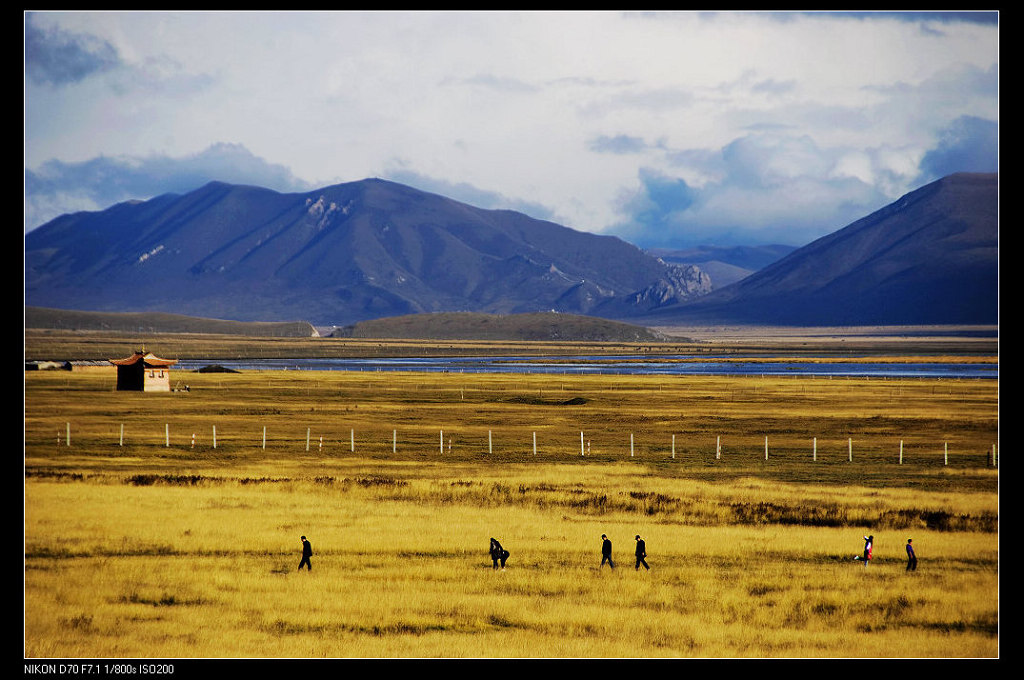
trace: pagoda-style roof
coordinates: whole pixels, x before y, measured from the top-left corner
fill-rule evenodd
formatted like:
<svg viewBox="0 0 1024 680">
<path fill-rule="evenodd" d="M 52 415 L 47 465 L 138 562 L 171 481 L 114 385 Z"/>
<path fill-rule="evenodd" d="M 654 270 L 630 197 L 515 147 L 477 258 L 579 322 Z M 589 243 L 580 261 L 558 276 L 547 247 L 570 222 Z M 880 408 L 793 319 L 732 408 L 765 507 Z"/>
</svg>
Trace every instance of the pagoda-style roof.
<svg viewBox="0 0 1024 680">
<path fill-rule="evenodd" d="M 131 356 L 123 359 L 109 359 L 108 361 L 116 366 L 129 366 L 141 362 L 144 367 L 151 367 L 155 368 L 168 367 L 176 364 L 178 360 L 161 359 L 150 352 L 138 351 Z"/>
</svg>

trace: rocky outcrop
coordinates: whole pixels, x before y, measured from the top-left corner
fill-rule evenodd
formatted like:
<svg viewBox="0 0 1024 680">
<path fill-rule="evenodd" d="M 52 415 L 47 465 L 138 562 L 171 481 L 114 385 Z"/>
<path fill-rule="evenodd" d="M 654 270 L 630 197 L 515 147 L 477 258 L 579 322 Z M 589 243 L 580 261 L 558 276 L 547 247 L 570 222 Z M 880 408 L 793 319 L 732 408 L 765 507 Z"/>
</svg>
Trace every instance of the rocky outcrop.
<svg viewBox="0 0 1024 680">
<path fill-rule="evenodd" d="M 665 277 L 660 279 L 652 285 L 632 295 L 634 304 L 645 309 L 651 309 L 668 304 L 684 301 L 708 294 L 712 289 L 712 283 L 709 275 L 695 265 L 668 265 L 668 270 Z"/>
</svg>

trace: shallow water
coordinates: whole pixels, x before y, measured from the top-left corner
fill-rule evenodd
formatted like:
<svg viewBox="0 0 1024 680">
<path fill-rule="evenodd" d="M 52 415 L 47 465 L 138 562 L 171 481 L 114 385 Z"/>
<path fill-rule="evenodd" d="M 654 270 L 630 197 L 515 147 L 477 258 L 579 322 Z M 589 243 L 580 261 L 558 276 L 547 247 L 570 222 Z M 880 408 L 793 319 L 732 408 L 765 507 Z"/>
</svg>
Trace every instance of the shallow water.
<svg viewBox="0 0 1024 680">
<path fill-rule="evenodd" d="M 357 371 L 411 371 L 445 373 L 573 374 L 645 375 L 792 375 L 848 377 L 933 378 L 998 378 L 998 364 L 954 363 L 898 363 L 821 360 L 815 362 L 749 361 L 730 357 L 730 361 L 694 361 L 687 357 L 646 358 L 642 361 L 624 356 L 528 357 L 497 356 L 493 357 L 388 358 L 378 359 L 255 359 L 240 360 L 179 361 L 178 368 L 192 370 L 213 365 L 239 370 L 322 370 Z"/>
</svg>

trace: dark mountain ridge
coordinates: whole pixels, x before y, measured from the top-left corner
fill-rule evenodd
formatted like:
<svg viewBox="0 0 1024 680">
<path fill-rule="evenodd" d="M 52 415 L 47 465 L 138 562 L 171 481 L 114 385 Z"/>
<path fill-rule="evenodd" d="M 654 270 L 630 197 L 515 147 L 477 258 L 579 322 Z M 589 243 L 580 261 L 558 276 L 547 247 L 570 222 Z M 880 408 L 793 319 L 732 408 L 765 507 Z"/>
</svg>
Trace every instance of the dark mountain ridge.
<svg viewBox="0 0 1024 680">
<path fill-rule="evenodd" d="M 365 320 L 430 312 L 472 312 L 514 314 L 553 311 L 663 326 L 697 323 L 803 325 L 998 324 L 998 175 L 956 174 L 921 187 L 880 210 L 787 255 L 736 283 L 716 291 L 701 268 L 669 264 L 615 237 L 590 234 L 509 211 L 481 209 L 395 183 L 376 179 L 341 184 L 302 194 L 283 194 L 257 187 L 211 183 L 193 192 L 116 205 L 106 210 L 65 215 L 25 235 L 25 305 L 51 308 L 123 312 L 156 311 L 235 321 L 305 320 L 320 326 L 347 326 Z"/>
<path fill-rule="evenodd" d="M 821 238 L 736 283 L 691 302 L 666 305 L 646 321 L 657 323 L 730 323 L 802 325 L 998 324 L 998 175 L 963 173 L 946 177 L 908 193 L 891 204 L 831 234 Z"/>
<path fill-rule="evenodd" d="M 685 295 L 681 268 L 666 264 L 618 238 L 585 233 L 509 211 L 481 209 L 385 180 L 369 179 L 301 194 L 282 194 L 266 189 L 213 182 L 185 195 L 163 195 L 147 201 L 120 204 L 100 212 L 64 215 L 26 235 L 26 303 L 36 306 L 103 311 L 160 311 L 241 321 L 303 319 L 316 324 L 347 325 L 361 320 L 432 311 L 473 311 L 495 313 L 554 311 L 587 314 L 610 302 L 631 315 L 642 302 L 624 298 L 655 285 L 672 287 L 673 302 Z"/>
</svg>

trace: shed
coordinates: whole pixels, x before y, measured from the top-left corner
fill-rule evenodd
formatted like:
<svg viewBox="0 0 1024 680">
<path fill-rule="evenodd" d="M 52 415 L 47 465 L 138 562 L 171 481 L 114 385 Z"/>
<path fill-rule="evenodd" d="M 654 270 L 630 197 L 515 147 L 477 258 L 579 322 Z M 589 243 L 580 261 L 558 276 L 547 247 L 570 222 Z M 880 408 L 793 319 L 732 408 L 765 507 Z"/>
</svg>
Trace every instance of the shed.
<svg viewBox="0 0 1024 680">
<path fill-rule="evenodd" d="M 73 360 L 65 363 L 62 369 L 74 372 L 110 372 L 112 367 L 109 361 L 95 361 Z"/>
<path fill-rule="evenodd" d="M 159 358 L 152 353 L 144 351 L 136 351 L 132 356 L 122 359 L 110 359 L 109 362 L 115 366 L 117 371 L 117 390 L 148 391 L 170 391 L 170 369 L 178 361 Z"/>
</svg>

